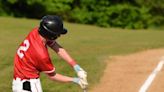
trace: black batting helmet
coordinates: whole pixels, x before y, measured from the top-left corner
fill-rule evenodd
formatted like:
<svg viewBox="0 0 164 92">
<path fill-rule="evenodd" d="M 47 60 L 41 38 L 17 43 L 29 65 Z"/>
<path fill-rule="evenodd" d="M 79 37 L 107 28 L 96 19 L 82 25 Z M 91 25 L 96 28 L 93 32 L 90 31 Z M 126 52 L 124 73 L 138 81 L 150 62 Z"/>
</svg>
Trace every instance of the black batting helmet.
<svg viewBox="0 0 164 92">
<path fill-rule="evenodd" d="M 53 15 L 46 15 L 48 16 L 44 16 L 41 20 L 39 30 L 39 34 L 45 38 L 48 39 L 53 40 L 60 36 L 62 34 L 66 34 L 67 32 L 68 31 L 64 28 L 63 27 L 63 23 L 60 17 Z"/>
</svg>

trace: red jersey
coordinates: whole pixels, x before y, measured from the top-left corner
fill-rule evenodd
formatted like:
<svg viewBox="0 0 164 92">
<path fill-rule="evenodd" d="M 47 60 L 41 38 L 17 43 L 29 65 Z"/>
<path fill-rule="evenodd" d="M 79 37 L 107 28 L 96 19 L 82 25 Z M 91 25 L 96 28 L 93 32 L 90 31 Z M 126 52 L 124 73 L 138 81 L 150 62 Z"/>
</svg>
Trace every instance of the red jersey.
<svg viewBox="0 0 164 92">
<path fill-rule="evenodd" d="M 43 41 L 40 36 L 38 32 L 38 28 L 34 28 L 25 39 L 24 42 L 21 43 L 19 48 L 18 48 L 17 52 L 15 56 L 14 63 L 14 78 L 18 77 L 22 79 L 26 79 L 39 78 L 39 73 L 43 71 L 44 72 L 48 72 L 50 73 L 55 71 L 55 68 L 54 68 L 50 58 L 48 52 L 47 46 L 43 43 Z"/>
</svg>

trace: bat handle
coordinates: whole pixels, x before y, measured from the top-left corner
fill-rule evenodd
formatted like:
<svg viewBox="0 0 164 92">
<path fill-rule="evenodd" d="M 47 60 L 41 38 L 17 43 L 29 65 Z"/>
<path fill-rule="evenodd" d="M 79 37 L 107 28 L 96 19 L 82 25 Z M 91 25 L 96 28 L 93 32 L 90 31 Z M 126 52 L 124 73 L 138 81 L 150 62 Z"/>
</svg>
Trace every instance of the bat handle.
<svg viewBox="0 0 164 92">
<path fill-rule="evenodd" d="M 87 92 L 87 89 L 83 89 L 83 92 Z"/>
</svg>

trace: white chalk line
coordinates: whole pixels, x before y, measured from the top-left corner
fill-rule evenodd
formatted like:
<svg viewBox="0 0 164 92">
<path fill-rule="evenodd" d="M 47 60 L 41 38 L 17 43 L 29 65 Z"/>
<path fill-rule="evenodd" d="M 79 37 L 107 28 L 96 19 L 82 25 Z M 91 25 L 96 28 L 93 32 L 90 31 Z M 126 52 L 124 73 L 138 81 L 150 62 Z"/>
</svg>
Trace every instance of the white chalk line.
<svg viewBox="0 0 164 92">
<path fill-rule="evenodd" d="M 164 60 L 161 60 L 158 64 L 157 66 L 149 76 L 145 82 L 141 87 L 139 91 L 140 92 L 146 92 L 149 87 L 153 81 L 159 71 L 161 71 L 162 68 L 164 64 Z"/>
</svg>

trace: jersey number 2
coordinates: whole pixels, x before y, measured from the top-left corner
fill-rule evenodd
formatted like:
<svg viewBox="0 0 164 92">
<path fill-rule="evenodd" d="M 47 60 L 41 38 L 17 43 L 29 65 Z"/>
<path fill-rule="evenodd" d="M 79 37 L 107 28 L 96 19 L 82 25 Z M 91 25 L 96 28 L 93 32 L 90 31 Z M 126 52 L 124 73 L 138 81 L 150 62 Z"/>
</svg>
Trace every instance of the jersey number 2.
<svg viewBox="0 0 164 92">
<path fill-rule="evenodd" d="M 22 47 L 21 45 L 17 51 L 18 56 L 21 58 L 25 57 L 24 56 L 24 53 L 22 52 L 26 52 L 30 46 L 29 41 L 28 40 L 24 40 L 23 45 Z"/>
</svg>

